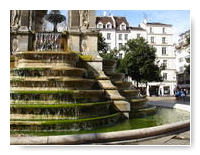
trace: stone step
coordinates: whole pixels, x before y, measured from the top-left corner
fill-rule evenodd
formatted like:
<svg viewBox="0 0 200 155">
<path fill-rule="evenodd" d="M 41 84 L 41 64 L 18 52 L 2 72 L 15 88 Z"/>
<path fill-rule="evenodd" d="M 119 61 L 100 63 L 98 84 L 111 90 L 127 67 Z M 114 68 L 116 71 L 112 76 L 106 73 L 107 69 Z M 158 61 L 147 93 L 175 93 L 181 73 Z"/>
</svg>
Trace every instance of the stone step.
<svg viewBox="0 0 200 155">
<path fill-rule="evenodd" d="M 110 80 L 98 80 L 98 83 L 102 89 L 109 90 L 115 90 L 118 88 L 112 84 Z"/>
<path fill-rule="evenodd" d="M 119 90 L 105 90 L 106 93 L 108 98 L 112 100 L 125 100 L 125 98 L 120 95 L 118 91 Z"/>
<path fill-rule="evenodd" d="M 15 68 L 11 69 L 10 74 L 11 72 L 11 76 L 29 77 L 40 77 L 45 76 L 49 77 L 54 76 L 52 77 L 56 76 L 75 77 L 82 77 L 86 74 L 86 70 L 82 68 L 72 67 L 65 67 L 49 68 L 45 66 L 46 67 L 39 66 L 41 67 L 23 68 Z"/>
<path fill-rule="evenodd" d="M 106 115 L 95 117 L 86 118 L 78 119 L 55 119 L 45 120 L 27 121 L 28 119 L 24 121 L 23 120 L 19 120 L 13 121 L 15 120 L 10 121 L 10 129 L 13 131 L 27 131 L 34 130 L 35 132 L 40 131 L 45 131 L 49 130 L 60 131 L 58 130 L 67 131 L 67 130 L 70 131 L 89 130 L 100 127 L 113 125 L 117 123 L 121 118 L 122 114 L 120 113 L 115 113 L 113 114 Z"/>
</svg>

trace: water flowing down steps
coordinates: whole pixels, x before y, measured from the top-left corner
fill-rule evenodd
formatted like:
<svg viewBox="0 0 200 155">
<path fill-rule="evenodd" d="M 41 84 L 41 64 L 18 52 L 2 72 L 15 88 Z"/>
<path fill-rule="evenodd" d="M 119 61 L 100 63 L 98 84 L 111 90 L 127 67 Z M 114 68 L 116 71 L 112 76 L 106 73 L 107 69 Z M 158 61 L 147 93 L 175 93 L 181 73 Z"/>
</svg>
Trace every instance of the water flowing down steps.
<svg viewBox="0 0 200 155">
<path fill-rule="evenodd" d="M 122 113 L 117 111 L 113 106 L 113 101 L 106 95 L 106 91 L 99 86 L 97 79 L 87 78 L 88 73 L 87 69 L 76 67 L 76 65 L 79 61 L 79 57 L 76 53 L 59 51 L 26 51 L 24 52 L 20 51 L 15 54 L 17 62 L 17 68 L 11 69 L 11 90 L 10 94 L 11 100 L 10 108 L 11 114 L 11 132 L 18 131 L 35 131 L 46 130 L 50 131 L 55 130 L 55 131 L 64 130 L 88 130 L 100 127 L 113 125 L 120 121 L 123 118 Z"/>
</svg>

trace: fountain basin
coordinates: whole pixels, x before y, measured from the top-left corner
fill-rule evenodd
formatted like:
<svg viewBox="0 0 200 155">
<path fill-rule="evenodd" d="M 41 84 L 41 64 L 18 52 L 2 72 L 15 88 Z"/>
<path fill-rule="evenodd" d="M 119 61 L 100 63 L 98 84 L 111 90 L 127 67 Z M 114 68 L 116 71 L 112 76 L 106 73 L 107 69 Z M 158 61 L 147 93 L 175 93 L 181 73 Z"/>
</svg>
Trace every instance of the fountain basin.
<svg viewBox="0 0 200 155">
<path fill-rule="evenodd" d="M 122 113 L 117 113 L 115 114 L 114 114 L 103 116 L 96 117 L 92 118 L 72 119 L 58 119 L 34 120 L 30 120 L 26 119 L 25 121 L 21 120 L 11 120 L 11 128 L 13 132 L 26 131 L 40 131 L 44 130 L 46 132 L 53 130 L 58 132 L 63 130 L 66 131 L 74 131 L 85 130 L 89 130 L 100 127 L 105 126 L 110 126 L 114 124 L 120 120 L 121 114 Z"/>
<path fill-rule="evenodd" d="M 105 129 L 101 129 L 93 131 L 81 132 L 83 134 L 77 134 L 77 132 L 73 132 L 69 135 L 71 133 L 65 132 L 61 133 L 61 135 L 56 135 L 55 136 L 56 132 L 45 134 L 40 134 L 40 136 L 33 136 L 35 133 L 28 133 L 33 135 L 30 137 L 19 137 L 11 136 L 10 141 L 12 145 L 43 145 L 41 144 L 50 145 L 62 145 L 81 144 L 96 143 L 101 142 L 103 143 L 108 142 L 112 142 L 128 140 L 135 140 L 140 141 L 140 138 L 144 138 L 147 139 L 153 136 L 161 135 L 167 133 L 190 127 L 190 116 L 189 112 L 191 107 L 187 105 L 182 105 L 176 104 L 170 107 L 176 109 L 172 109 L 166 108 L 168 109 L 165 113 L 164 111 L 165 117 L 164 121 L 158 114 L 154 116 L 149 117 L 147 120 L 144 118 L 131 119 L 132 123 L 126 122 L 121 123 L 114 127 L 110 127 Z M 160 120 L 159 123 L 153 124 L 152 123 L 152 117 L 157 117 L 157 120 Z M 151 122 L 151 123 L 148 123 L 148 119 Z M 183 109 L 187 111 L 185 111 L 178 109 Z M 23 134 L 28 134 L 27 132 Z M 134 127 L 138 123 L 138 125 Z M 163 111 L 160 112 L 163 113 Z"/>
</svg>

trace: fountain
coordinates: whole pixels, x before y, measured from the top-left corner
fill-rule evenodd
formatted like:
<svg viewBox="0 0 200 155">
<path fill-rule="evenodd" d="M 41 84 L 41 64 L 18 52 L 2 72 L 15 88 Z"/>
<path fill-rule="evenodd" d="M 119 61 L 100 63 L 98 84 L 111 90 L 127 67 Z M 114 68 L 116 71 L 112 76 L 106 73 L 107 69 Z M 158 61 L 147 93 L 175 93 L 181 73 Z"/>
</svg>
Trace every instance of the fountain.
<svg viewBox="0 0 200 155">
<path fill-rule="evenodd" d="M 132 82 L 130 82 L 124 81 L 124 76 L 126 76 L 122 73 L 116 73 L 115 70 L 116 65 L 116 61 L 108 60 L 104 60 L 103 63 L 103 69 L 106 75 L 109 76 L 112 82 L 118 89 L 121 95 L 125 97 L 125 98 L 130 104 L 130 110 L 129 114 L 130 118 L 143 117 L 149 115 L 155 114 L 156 112 L 156 106 L 148 105 L 147 102 L 148 100 L 144 97 L 139 96 L 139 92 L 132 84 Z"/>
<path fill-rule="evenodd" d="M 51 33 L 35 33 L 35 51 L 20 51 L 15 53 L 14 56 L 18 59 L 16 68 L 11 69 L 11 78 L 10 83 L 11 87 L 11 91 L 10 95 L 11 99 L 11 118 L 10 127 L 12 132 L 25 131 L 53 131 L 65 131 L 88 130 L 104 126 L 110 126 L 118 122 L 123 118 L 120 112 L 113 110 L 112 105 L 112 101 L 106 96 L 105 91 L 98 86 L 97 80 L 87 78 L 87 69 L 76 67 L 79 61 L 79 57 L 76 53 L 68 51 L 62 51 L 59 41 L 61 38 L 61 34 L 57 33 L 56 25 L 65 18 L 56 11 L 50 11 L 52 12 L 44 17 L 54 24 L 54 31 Z"/>
<path fill-rule="evenodd" d="M 46 15 L 46 11 L 36 12 L 32 11 L 26 12 L 26 16 L 19 18 L 19 21 L 11 20 L 17 22 L 11 24 L 11 42 L 13 57 L 12 62 L 15 62 L 11 69 L 11 77 L 10 84 L 11 88 L 10 95 L 10 118 L 11 144 L 76 144 L 97 141 L 108 141 L 135 138 L 139 138 L 182 128 L 188 126 L 189 122 L 187 121 L 173 127 L 165 126 L 153 133 L 154 130 L 142 130 L 140 133 L 129 131 L 129 133 L 118 130 L 128 130 L 147 127 L 151 127 L 157 125 L 163 125 L 162 122 L 151 121 L 160 117 L 155 114 L 163 113 L 161 109 L 153 105 L 146 104 L 147 99 L 139 97 L 139 91 L 134 88 L 130 82 L 123 81 L 124 74 L 114 72 L 115 65 L 107 65 L 98 54 L 97 49 L 97 33 L 95 27 L 95 12 L 86 10 L 75 10 L 69 11 L 69 24 L 68 31 L 64 34 L 57 31 L 57 24 L 66 19 L 55 10 Z M 41 32 L 37 23 L 37 22 L 45 18 L 54 24 L 54 28 L 53 32 Z M 20 16 L 21 9 L 12 15 Z M 110 134 L 101 132 L 108 132 L 111 131 L 117 131 Z M 28 20 L 31 22 L 26 23 L 22 20 Z M 22 25 L 16 26 L 20 21 Z M 174 117 L 182 115 L 181 112 Z M 183 120 L 189 118 L 185 116 Z M 176 122 L 181 119 L 171 121 Z M 140 123 L 141 121 L 150 123 Z M 65 135 L 63 136 L 56 136 L 54 135 Z"/>
</svg>

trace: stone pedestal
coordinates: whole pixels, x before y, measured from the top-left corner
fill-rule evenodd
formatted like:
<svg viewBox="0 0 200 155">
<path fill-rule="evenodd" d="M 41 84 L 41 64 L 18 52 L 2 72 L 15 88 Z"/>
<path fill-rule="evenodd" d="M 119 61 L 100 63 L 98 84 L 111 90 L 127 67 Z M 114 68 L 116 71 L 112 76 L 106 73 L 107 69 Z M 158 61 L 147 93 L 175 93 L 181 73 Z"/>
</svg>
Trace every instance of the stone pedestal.
<svg viewBox="0 0 200 155">
<path fill-rule="evenodd" d="M 80 33 L 75 31 L 76 32 L 72 31 L 69 31 L 68 42 L 67 40 L 68 47 L 70 50 L 75 51 L 80 51 Z"/>
</svg>

